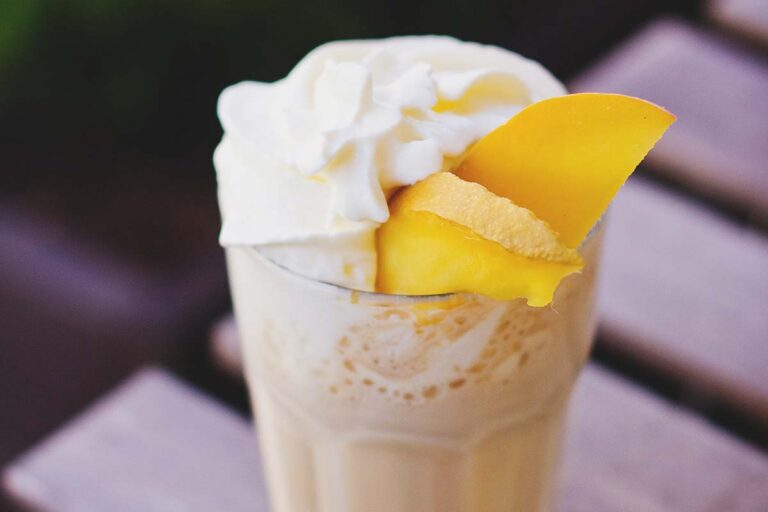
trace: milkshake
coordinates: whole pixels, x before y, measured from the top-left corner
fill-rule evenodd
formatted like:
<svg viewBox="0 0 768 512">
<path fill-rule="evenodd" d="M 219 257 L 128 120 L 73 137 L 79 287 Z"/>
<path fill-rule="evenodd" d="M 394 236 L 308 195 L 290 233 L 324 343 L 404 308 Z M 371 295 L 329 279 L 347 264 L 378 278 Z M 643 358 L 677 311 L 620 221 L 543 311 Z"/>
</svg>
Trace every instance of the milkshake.
<svg viewBox="0 0 768 512">
<path fill-rule="evenodd" d="M 263 451 L 274 511 L 361 512 L 447 512 L 546 511 L 549 505 L 565 405 L 578 372 L 589 351 L 594 325 L 592 305 L 600 238 L 596 233 L 585 246 L 585 272 L 567 278 L 558 290 L 552 308 L 531 308 L 522 301 L 503 302 L 477 295 L 460 294 L 426 297 L 390 296 L 356 292 L 303 278 L 265 259 L 253 248 L 227 248 L 232 289 Z"/>
<path fill-rule="evenodd" d="M 520 179 L 512 192 L 505 190 L 510 177 L 549 163 L 535 150 L 538 123 L 570 115 L 581 131 L 584 113 L 606 105 L 594 118 L 649 107 L 619 98 L 569 98 L 559 83 L 537 64 L 505 50 L 441 37 L 411 37 L 334 43 L 313 50 L 284 80 L 271 84 L 244 82 L 226 90 L 218 104 L 225 135 L 215 154 L 228 269 L 273 512 L 549 512 L 566 405 L 573 385 L 589 351 L 594 330 L 593 302 L 602 228 L 598 220 L 612 195 L 640 161 L 634 153 L 621 163 L 622 146 L 609 138 L 629 135 L 579 135 L 564 124 L 552 151 L 573 140 L 581 148 L 611 146 L 611 179 L 597 180 L 567 171 L 551 173 L 561 185 L 537 189 L 536 178 Z M 556 166 L 574 154 L 573 167 L 583 166 L 576 152 L 561 147 Z M 568 193 L 563 207 L 550 207 L 541 197 Z M 580 201 L 581 186 L 596 187 L 588 201 Z M 534 167 L 506 165 L 523 156 Z M 603 172 L 599 153 L 589 167 Z"/>
</svg>

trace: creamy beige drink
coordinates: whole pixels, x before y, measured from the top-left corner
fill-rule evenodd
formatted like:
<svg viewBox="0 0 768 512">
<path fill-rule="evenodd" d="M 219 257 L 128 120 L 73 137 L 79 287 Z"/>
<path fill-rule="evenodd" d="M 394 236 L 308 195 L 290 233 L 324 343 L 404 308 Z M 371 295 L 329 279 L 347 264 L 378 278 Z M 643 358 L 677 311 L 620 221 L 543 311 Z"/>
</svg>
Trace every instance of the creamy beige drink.
<svg viewBox="0 0 768 512">
<path fill-rule="evenodd" d="M 302 278 L 268 261 L 251 248 L 229 248 L 227 252 L 232 287 L 264 457 L 269 490 L 274 512 L 540 512 L 549 510 L 565 406 L 576 377 L 588 353 L 593 333 L 592 299 L 600 239 L 595 235 L 585 248 L 585 273 L 567 277 L 557 292 L 552 308 L 530 308 L 524 301 L 502 302 L 476 295 L 462 294 L 421 298 L 359 293 Z"/>
<path fill-rule="evenodd" d="M 330 43 L 310 52 L 284 80 L 273 83 L 242 82 L 223 91 L 218 110 L 226 134 L 214 155 L 230 281 L 274 512 L 551 512 L 553 483 L 565 409 L 575 379 L 588 354 L 594 329 L 593 293 L 601 236 L 596 224 L 616 191 L 675 117 L 643 100 L 614 95 L 569 95 L 543 67 L 506 50 L 441 37 L 428 36 Z"/>
</svg>

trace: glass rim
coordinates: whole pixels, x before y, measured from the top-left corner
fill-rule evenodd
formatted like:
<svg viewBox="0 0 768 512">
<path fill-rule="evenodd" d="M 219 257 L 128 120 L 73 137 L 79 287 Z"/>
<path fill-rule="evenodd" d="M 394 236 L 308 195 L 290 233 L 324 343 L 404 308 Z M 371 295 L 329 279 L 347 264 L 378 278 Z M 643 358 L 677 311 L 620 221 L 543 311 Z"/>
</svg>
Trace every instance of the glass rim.
<svg viewBox="0 0 768 512">
<path fill-rule="evenodd" d="M 363 298 L 372 302 L 384 302 L 388 301 L 405 302 L 438 302 L 448 300 L 454 297 L 465 295 L 477 295 L 470 292 L 450 292 L 439 294 L 409 295 L 403 294 L 391 294 L 380 292 L 361 290 L 318 279 L 311 278 L 285 266 L 265 256 L 259 251 L 257 246 L 252 245 L 228 246 L 224 249 L 233 248 L 246 249 L 248 253 L 255 254 L 260 260 L 286 274 L 305 283 L 359 298 Z M 603 225 L 607 213 L 607 209 L 590 230 L 577 249 L 580 250 L 593 239 L 595 234 Z"/>
</svg>

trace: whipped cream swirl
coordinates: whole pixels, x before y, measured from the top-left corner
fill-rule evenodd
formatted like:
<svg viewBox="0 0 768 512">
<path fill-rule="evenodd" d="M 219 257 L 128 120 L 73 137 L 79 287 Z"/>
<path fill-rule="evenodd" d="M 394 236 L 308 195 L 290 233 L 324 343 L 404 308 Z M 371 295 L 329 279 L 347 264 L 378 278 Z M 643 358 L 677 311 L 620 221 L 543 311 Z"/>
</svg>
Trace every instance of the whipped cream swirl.
<svg viewBox="0 0 768 512">
<path fill-rule="evenodd" d="M 379 40 L 334 42 L 319 47 L 303 58 L 285 79 L 272 83 L 242 82 L 224 90 L 219 99 L 218 112 L 225 134 L 213 157 L 219 181 L 219 199 L 223 220 L 220 242 L 224 245 L 256 245 L 262 254 L 307 277 L 364 290 L 374 289 L 376 270 L 375 229 L 388 218 L 387 198 L 400 187 L 414 183 L 434 173 L 451 168 L 472 143 L 501 124 L 528 104 L 566 92 L 560 83 L 538 64 L 504 49 L 435 36 L 412 36 Z"/>
</svg>

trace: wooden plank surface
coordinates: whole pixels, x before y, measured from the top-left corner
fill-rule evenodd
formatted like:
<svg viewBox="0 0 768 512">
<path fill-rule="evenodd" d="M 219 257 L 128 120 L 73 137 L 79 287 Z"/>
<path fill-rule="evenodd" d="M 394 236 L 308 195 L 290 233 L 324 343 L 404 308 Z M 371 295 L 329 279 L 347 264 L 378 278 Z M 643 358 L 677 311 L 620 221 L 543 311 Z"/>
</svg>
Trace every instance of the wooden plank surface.
<svg viewBox="0 0 768 512">
<path fill-rule="evenodd" d="M 760 222 L 768 222 L 768 100 L 768 60 L 757 57 L 727 43 L 708 31 L 675 20 L 661 20 L 650 25 L 591 67 L 570 85 L 573 91 L 616 92 L 637 96 L 656 102 L 678 115 L 678 119 L 647 159 L 653 168 L 682 183 L 754 216 Z"/>
<path fill-rule="evenodd" d="M 730 222 L 702 206 L 641 179 L 633 178 L 619 194 L 609 214 L 600 286 L 599 307 L 603 339 L 615 347 L 689 383 L 694 387 L 723 398 L 768 425 L 768 267 L 768 239 L 758 233 Z"/>
<path fill-rule="evenodd" d="M 148 369 L 140 372 L 81 416 L 35 448 L 4 473 L 4 487 L 23 510 L 62 512 L 158 512 L 267 511 L 256 439 L 249 424 L 242 418 L 160 370 Z"/>
<path fill-rule="evenodd" d="M 582 375 L 573 400 L 564 459 L 562 512 L 738 512 L 742 511 L 765 512 L 768 507 L 768 460 L 764 454 L 716 430 L 706 423 L 605 370 L 592 366 Z"/>
<path fill-rule="evenodd" d="M 768 47 L 768 2 L 764 0 L 710 0 L 707 9 L 709 16 L 718 24 Z"/>
<path fill-rule="evenodd" d="M 134 512 L 191 512 L 219 510 L 230 512 L 267 512 L 256 441 L 247 422 L 159 370 L 144 371 L 71 424 L 21 458 L 4 473 L 4 488 L 24 509 L 57 512 Z M 764 512 L 768 506 L 768 459 L 760 453 L 597 367 L 589 367 L 577 386 L 567 438 L 560 512 Z"/>
<path fill-rule="evenodd" d="M 0 466 L 5 463 L 147 362 L 185 351 L 188 334 L 207 325 L 226 304 L 228 295 L 224 263 L 220 252 L 191 255 L 188 261 L 179 261 L 173 271 L 155 275 L 133 266 L 75 233 L 68 227 L 12 202 L 0 201 L 0 365 L 0 411 L 14 411 L 0 417 Z M 55 388 L 55 400 L 50 397 Z"/>
</svg>

